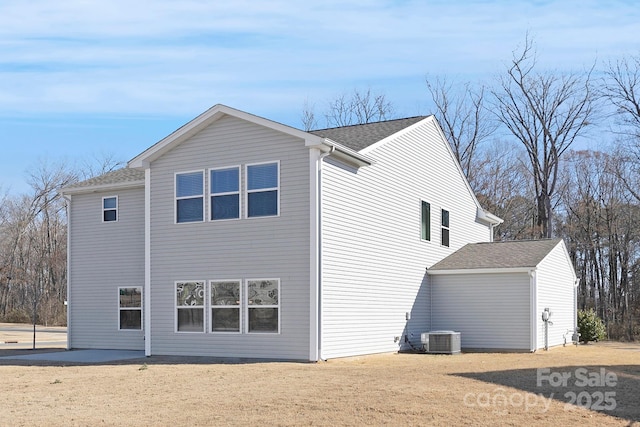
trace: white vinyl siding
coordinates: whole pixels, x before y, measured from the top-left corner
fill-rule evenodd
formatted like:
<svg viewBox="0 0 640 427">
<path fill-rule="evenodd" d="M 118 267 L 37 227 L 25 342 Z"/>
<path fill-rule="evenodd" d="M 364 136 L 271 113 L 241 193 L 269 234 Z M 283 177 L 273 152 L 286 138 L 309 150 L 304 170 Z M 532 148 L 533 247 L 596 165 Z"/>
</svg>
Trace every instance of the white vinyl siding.
<svg viewBox="0 0 640 427">
<path fill-rule="evenodd" d="M 366 153 L 376 162 L 357 171 L 328 157 L 323 165 L 322 188 L 322 326 L 322 357 L 328 358 L 397 350 L 408 347 L 404 342 L 404 334 L 414 343 L 419 343 L 420 333 L 429 329 L 429 299 L 425 269 L 468 242 L 488 241 L 489 237 L 488 227 L 476 222 L 477 207 L 447 145 L 431 119 Z M 425 244 L 417 232 L 421 219 L 421 210 L 416 208 L 418 199 L 430 202 L 432 212 L 444 205 L 456 215 L 456 233 L 451 236 L 450 247 Z M 440 242 L 440 227 L 431 227 L 431 240 Z M 395 337 L 401 338 L 399 343 L 394 342 Z M 405 320 L 408 312 L 411 320 Z"/>
<path fill-rule="evenodd" d="M 431 330 L 452 330 L 461 333 L 461 345 L 463 349 L 485 349 L 523 351 L 530 351 L 530 282 L 529 273 L 519 273 L 439 275 L 430 277 L 432 299 Z"/>
<path fill-rule="evenodd" d="M 310 281 L 309 242 L 310 225 L 309 164 L 309 151 L 302 140 L 226 115 L 151 163 L 151 310 L 153 326 L 151 330 L 151 354 L 217 356 L 309 360 L 309 285 Z M 279 334 L 217 333 L 194 334 L 176 333 L 174 325 L 175 295 L 173 282 L 191 278 L 214 279 L 215 278 L 281 278 Z M 279 182 L 280 215 L 235 221 L 209 221 L 190 225 L 174 224 L 173 174 L 180 171 L 217 169 L 237 165 L 256 164 L 279 161 Z M 242 172 L 240 188 L 244 189 L 246 176 Z M 205 194 L 210 195 L 209 185 L 205 182 Z"/>
<path fill-rule="evenodd" d="M 574 299 L 574 289 L 575 277 L 570 260 L 565 250 L 565 245 L 561 242 L 538 265 L 536 277 L 537 285 L 537 313 L 536 317 L 537 327 L 537 348 L 544 348 L 544 323 L 541 316 L 544 309 L 549 308 L 552 313 L 550 320 L 553 324 L 549 326 L 549 347 L 564 344 L 563 335 L 567 334 L 567 342 L 571 342 L 571 333 L 566 333 L 574 328 L 574 324 L 576 305 Z"/>
<path fill-rule="evenodd" d="M 68 307 L 70 330 L 68 338 L 70 348 L 144 350 L 143 330 L 131 330 L 126 333 L 117 333 L 119 322 L 119 314 L 117 297 L 119 288 L 144 283 L 144 188 L 118 190 L 118 204 L 126 209 L 119 209 L 117 222 L 113 222 L 107 227 L 100 227 L 101 218 L 96 213 L 96 209 L 101 203 L 103 197 L 111 197 L 113 193 L 98 193 L 72 195 L 69 212 L 72 227 L 69 231 L 69 254 L 70 258 Z"/>
</svg>

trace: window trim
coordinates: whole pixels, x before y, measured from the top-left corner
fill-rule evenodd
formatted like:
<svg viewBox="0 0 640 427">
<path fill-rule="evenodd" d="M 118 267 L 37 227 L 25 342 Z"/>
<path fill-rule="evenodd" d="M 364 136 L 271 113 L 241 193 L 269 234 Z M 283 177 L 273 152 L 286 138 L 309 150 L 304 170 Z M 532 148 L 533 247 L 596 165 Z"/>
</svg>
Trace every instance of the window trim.
<svg viewBox="0 0 640 427">
<path fill-rule="evenodd" d="M 181 334 L 202 334 L 206 333 L 207 327 L 206 309 L 207 305 L 207 280 L 178 280 L 174 282 L 173 290 L 174 308 L 174 332 Z M 202 283 L 204 295 L 203 296 L 203 305 L 178 306 L 177 297 L 176 290 L 177 292 L 177 285 L 180 283 Z M 180 308 L 193 309 L 202 309 L 203 315 L 203 323 L 201 331 L 180 331 L 178 328 L 178 318 L 179 320 L 178 312 Z"/>
<path fill-rule="evenodd" d="M 208 333 L 215 334 L 221 334 L 225 335 L 234 334 L 243 334 L 243 307 L 244 287 L 243 280 L 239 279 L 216 279 L 214 280 L 209 280 L 208 285 L 208 289 L 209 293 L 207 301 L 209 318 L 208 327 Z M 237 282 L 239 287 L 239 305 L 214 305 L 211 300 L 213 294 L 212 289 L 214 283 L 221 283 L 224 282 Z M 215 308 L 238 308 L 239 327 L 237 331 L 213 331 L 213 319 L 212 310 Z"/>
<path fill-rule="evenodd" d="M 264 335 L 276 335 L 281 334 L 281 313 L 282 309 L 281 296 L 281 282 L 280 278 L 247 278 L 245 281 L 246 292 L 244 313 L 245 317 L 244 328 L 243 332 L 247 334 Z M 257 281 L 277 281 L 278 297 L 278 305 L 263 305 L 251 306 L 249 303 L 249 282 L 254 282 Z M 273 332 L 249 332 L 249 310 L 255 308 L 276 308 L 278 314 L 277 323 L 277 331 Z"/>
<path fill-rule="evenodd" d="M 245 203 L 244 218 L 248 219 L 271 218 L 280 216 L 280 190 L 281 184 L 280 180 L 281 170 L 280 160 L 276 160 L 272 161 L 268 161 L 255 163 L 247 163 L 244 167 L 245 174 L 244 185 L 244 195 Z M 271 164 L 277 164 L 277 187 L 267 187 L 256 190 L 249 190 L 249 167 L 263 165 L 268 165 Z M 276 191 L 277 196 L 276 199 L 277 206 L 276 206 L 276 215 L 249 216 L 249 193 L 267 192 L 268 191 Z"/>
<path fill-rule="evenodd" d="M 450 229 L 451 217 L 451 213 L 448 209 L 441 208 L 441 222 L 440 220 L 441 226 L 440 228 L 441 232 L 441 239 L 440 243 L 442 247 L 450 247 L 451 243 Z M 444 230 L 448 231 L 447 232 L 447 243 L 445 246 L 444 241 Z M 447 224 L 445 227 L 444 222 L 444 212 L 447 212 Z"/>
<path fill-rule="evenodd" d="M 118 222 L 119 220 L 119 211 L 118 213 L 119 203 L 118 196 L 116 195 L 112 195 L 114 196 L 108 196 L 102 197 L 102 223 Z M 106 221 L 105 218 L 105 212 L 107 212 L 108 211 L 115 211 L 116 217 L 116 219 L 112 221 Z M 115 199 L 116 204 L 116 208 L 105 208 L 104 204 L 106 199 Z"/>
<path fill-rule="evenodd" d="M 208 221 L 213 222 L 238 220 L 242 219 L 243 210 L 242 195 L 242 185 L 241 187 L 242 179 L 242 169 L 241 165 L 234 165 L 230 166 L 227 166 L 211 168 L 208 169 L 207 174 L 209 182 L 208 213 Z M 239 206 L 238 213 L 238 217 L 234 218 L 214 219 L 212 218 L 213 214 L 213 206 L 212 199 L 216 196 L 233 195 L 238 194 L 238 202 Z M 211 172 L 218 170 L 229 170 L 232 169 L 236 169 L 238 173 L 238 191 L 214 193 L 213 190 L 213 185 L 211 177 Z"/>
<path fill-rule="evenodd" d="M 421 198 L 420 203 L 420 237 L 421 241 L 426 242 L 431 242 L 431 204 Z M 425 211 L 424 210 L 426 204 L 426 206 L 428 215 L 426 223 L 424 216 Z M 425 223 L 426 225 L 426 234 L 425 231 Z"/>
<path fill-rule="evenodd" d="M 200 223 L 205 222 L 206 212 L 206 202 L 205 198 L 206 190 L 206 172 L 203 168 L 198 170 L 194 170 L 177 172 L 174 173 L 174 224 L 183 224 Z M 186 196 L 178 197 L 177 192 L 178 188 L 177 179 L 179 175 L 193 174 L 194 173 L 202 173 L 202 192 L 200 195 L 190 196 Z M 178 200 L 196 199 L 197 198 L 202 198 L 202 219 L 197 221 L 188 221 L 178 222 Z"/>
<path fill-rule="evenodd" d="M 144 319 L 143 300 L 144 302 L 143 293 L 143 286 L 119 286 L 117 289 L 118 325 L 118 331 L 125 332 L 138 332 L 144 330 Z M 121 289 L 133 289 L 131 288 L 139 290 L 141 297 L 140 303 L 140 307 L 120 307 L 120 295 Z M 133 311 L 135 310 L 140 311 L 140 315 L 141 321 L 139 329 L 123 329 L 121 326 L 121 322 L 120 315 L 121 311 Z"/>
</svg>

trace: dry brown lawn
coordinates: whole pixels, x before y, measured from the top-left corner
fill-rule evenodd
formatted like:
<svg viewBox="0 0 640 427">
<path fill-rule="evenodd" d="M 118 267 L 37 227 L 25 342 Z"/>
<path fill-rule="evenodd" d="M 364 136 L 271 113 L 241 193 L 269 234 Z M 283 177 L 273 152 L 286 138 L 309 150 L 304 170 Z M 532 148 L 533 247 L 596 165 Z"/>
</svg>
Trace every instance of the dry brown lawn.
<svg viewBox="0 0 640 427">
<path fill-rule="evenodd" d="M 157 425 L 162 426 L 205 425 L 395 425 L 535 425 L 640 425 L 640 344 L 600 343 L 596 345 L 560 347 L 532 354 L 464 354 L 456 356 L 413 354 L 386 354 L 333 360 L 313 364 L 276 362 L 264 363 L 217 363 L 205 358 L 155 357 L 111 364 L 62 366 L 44 362 L 0 361 L 0 426 L 63 425 Z M 548 368 L 551 376 L 569 375 L 566 387 L 552 387 L 546 379 L 538 386 L 538 368 Z M 595 411 L 568 404 L 573 392 L 582 406 L 599 405 L 610 409 Z M 607 375 L 608 384 L 581 384 L 585 376 L 599 381 L 601 371 Z M 607 400 L 598 401 L 607 392 Z"/>
</svg>

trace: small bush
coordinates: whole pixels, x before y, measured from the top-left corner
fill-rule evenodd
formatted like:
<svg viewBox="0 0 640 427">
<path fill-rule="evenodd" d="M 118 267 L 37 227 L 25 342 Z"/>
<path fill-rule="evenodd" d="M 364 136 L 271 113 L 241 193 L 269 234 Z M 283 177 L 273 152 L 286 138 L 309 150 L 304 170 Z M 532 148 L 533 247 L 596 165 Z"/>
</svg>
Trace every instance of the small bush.
<svg viewBox="0 0 640 427">
<path fill-rule="evenodd" d="M 578 331 L 580 334 L 580 341 L 584 343 L 601 340 L 605 338 L 605 326 L 602 320 L 597 315 L 593 309 L 586 310 L 578 310 Z"/>
<path fill-rule="evenodd" d="M 6 314 L 6 315 L 2 320 L 3 322 L 10 323 L 31 323 L 32 319 L 28 313 L 18 310 L 13 310 Z"/>
</svg>

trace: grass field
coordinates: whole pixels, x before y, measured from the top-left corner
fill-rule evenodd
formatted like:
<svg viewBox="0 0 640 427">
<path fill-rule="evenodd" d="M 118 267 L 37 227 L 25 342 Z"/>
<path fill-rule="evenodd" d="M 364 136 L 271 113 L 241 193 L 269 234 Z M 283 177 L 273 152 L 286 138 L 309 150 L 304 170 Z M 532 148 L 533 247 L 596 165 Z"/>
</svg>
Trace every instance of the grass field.
<svg viewBox="0 0 640 427">
<path fill-rule="evenodd" d="M 0 361 L 0 426 L 63 425 L 149 425 L 172 426 L 195 425 L 395 425 L 543 425 L 640 425 L 640 344 L 600 343 L 595 345 L 561 347 L 532 354 L 489 354 L 473 353 L 454 356 L 414 354 L 387 354 L 332 360 L 313 364 L 273 362 L 267 363 L 216 363 L 206 358 L 154 357 L 112 364 L 62 366 L 46 362 Z M 601 410 L 583 409 L 582 405 Z"/>
</svg>

